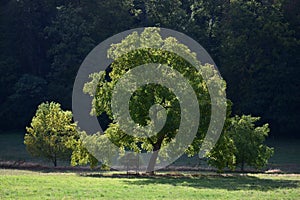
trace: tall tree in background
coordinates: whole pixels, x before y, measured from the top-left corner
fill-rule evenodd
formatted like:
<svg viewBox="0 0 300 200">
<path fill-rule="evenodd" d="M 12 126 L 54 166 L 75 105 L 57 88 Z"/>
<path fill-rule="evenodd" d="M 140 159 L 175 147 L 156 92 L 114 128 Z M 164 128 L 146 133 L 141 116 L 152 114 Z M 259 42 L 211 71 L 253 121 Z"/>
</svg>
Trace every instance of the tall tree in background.
<svg viewBox="0 0 300 200">
<path fill-rule="evenodd" d="M 219 64 L 219 52 L 221 44 L 221 40 L 223 32 L 221 25 L 221 21 L 226 17 L 226 13 L 228 9 L 229 5 L 229 0 L 201 0 L 199 1 L 195 1 L 191 3 L 191 10 L 189 24 L 188 29 L 186 30 L 188 34 L 195 38 L 210 54 L 213 58 L 216 63 Z"/>
<path fill-rule="evenodd" d="M 83 6 L 85 14 L 89 13 L 89 16 L 94 23 L 94 29 L 92 35 L 97 44 L 111 36 L 120 32 L 125 31 L 132 28 L 136 28 L 137 25 L 133 24 L 135 19 L 134 16 L 130 11 L 133 5 L 133 0 L 117 0 L 103 1 L 95 0 L 89 1 L 91 0 L 84 0 L 89 3 L 87 3 Z"/>
<path fill-rule="evenodd" d="M 52 44 L 48 51 L 48 55 L 51 62 L 51 69 L 48 75 L 49 82 L 48 89 L 48 94 L 51 99 L 61 103 L 70 108 L 71 102 L 72 85 L 75 79 L 76 73 L 85 56 L 91 51 L 95 44 L 90 35 L 92 31 L 92 22 L 87 22 L 84 18 L 84 13 L 82 12 L 82 8 L 74 6 L 71 4 L 67 4 L 69 5 L 57 7 L 57 15 L 50 25 L 45 28 L 45 33 L 46 37 Z"/>
<path fill-rule="evenodd" d="M 35 110 L 40 103 L 46 100 L 47 90 L 47 82 L 43 78 L 36 76 L 28 74 L 24 74 L 15 84 L 13 88 L 15 92 L 9 96 L 4 104 L 0 113 L 6 116 L 6 120 L 10 122 L 10 126 L 15 127 L 26 126 L 30 121 L 31 116 L 33 115 Z"/>
<path fill-rule="evenodd" d="M 181 7 L 183 6 L 181 1 L 179 0 L 162 1 L 158 0 L 149 0 L 151 1 L 146 1 L 145 0 L 143 4 L 140 5 L 144 5 L 144 9 L 140 9 L 140 13 L 146 16 L 146 21 L 147 19 L 148 26 L 156 26 L 160 27 L 171 28 L 180 31 L 184 30 L 186 28 L 187 20 L 187 16 L 185 10 Z"/>
<path fill-rule="evenodd" d="M 52 17 L 55 16 L 55 6 L 53 1 L 45 0 L 40 1 L 38 0 L 21 0 L 19 1 L 9 1 L 6 6 L 6 11 L 8 16 L 6 19 L 9 24 L 7 28 L 10 33 L 12 38 L 10 46 L 7 50 L 11 52 L 19 62 L 22 67 L 21 70 L 26 73 L 30 72 L 34 75 L 38 75 L 41 76 L 47 72 L 49 64 L 46 57 L 46 50 L 50 45 L 45 41 L 44 36 L 43 30 L 46 26 L 50 24 Z"/>
<path fill-rule="evenodd" d="M 53 11 L 54 6 L 52 1 L 37 1 L 20 0 L 18 1 L 5 1 L 1 2 L 1 31 L 0 42 L 1 52 L 0 73 L 1 71 L 0 88 L 1 93 L 0 102 L 0 124 L 9 124 L 12 126 L 0 126 L 4 129 L 16 129 L 24 127 L 24 124 L 28 123 L 32 114 L 41 100 L 41 95 L 45 95 L 45 92 L 40 90 L 40 85 L 43 89 L 45 74 L 49 70 L 49 65 L 46 56 L 46 50 L 49 44 L 44 40 L 43 33 L 43 29 L 51 22 L 51 17 L 56 14 Z"/>
<path fill-rule="evenodd" d="M 297 116 L 293 114 L 293 110 L 297 107 L 298 96 L 296 91 L 298 79 L 294 76 L 296 63 L 292 64 L 290 55 L 296 55 L 293 53 L 299 44 L 299 42 L 294 36 L 294 32 L 284 18 L 280 1 L 273 3 L 269 1 L 237 1 L 230 2 L 230 6 L 227 15 L 221 21 L 223 34 L 220 58 L 220 69 L 229 86 L 228 95 L 234 102 L 234 111 L 238 113 L 252 113 L 255 115 L 261 115 L 263 119 L 270 122 L 272 127 L 279 133 L 292 132 L 296 128 L 291 126 L 297 120 Z M 292 122 L 290 117 L 287 115 L 294 115 Z"/>
</svg>

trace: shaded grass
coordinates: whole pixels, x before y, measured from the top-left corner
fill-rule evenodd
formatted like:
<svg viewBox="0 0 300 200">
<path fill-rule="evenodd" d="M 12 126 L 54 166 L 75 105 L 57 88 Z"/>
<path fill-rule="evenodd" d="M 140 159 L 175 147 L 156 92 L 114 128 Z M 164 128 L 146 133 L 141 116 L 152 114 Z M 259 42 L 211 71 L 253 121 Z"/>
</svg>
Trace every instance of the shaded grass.
<svg viewBox="0 0 300 200">
<path fill-rule="evenodd" d="M 39 163 L 48 166 L 53 166 L 53 164 L 47 160 L 40 158 L 36 157 L 32 157 L 27 151 L 24 142 L 25 130 L 22 134 L 22 132 L 12 132 L 0 133 L 0 161 L 15 161 L 30 162 Z M 63 166 L 69 165 L 69 162 L 62 161 L 58 161 L 59 166 L 60 165 L 65 165 Z"/>
<path fill-rule="evenodd" d="M 275 151 L 273 157 L 270 158 L 268 168 L 276 169 L 280 169 L 285 172 L 300 172 L 300 158 L 299 154 L 300 150 L 300 140 L 292 140 L 284 139 L 286 140 L 279 139 L 275 140 L 270 138 L 266 143 L 269 147 L 274 147 Z M 17 161 L 34 162 L 39 163 L 45 165 L 52 166 L 52 163 L 49 162 L 40 158 L 35 158 L 29 155 L 23 142 L 24 140 L 24 133 L 20 132 L 12 132 L 0 133 L 0 161 Z M 194 167 L 196 166 L 205 169 L 209 168 L 205 161 L 199 159 L 197 155 L 191 158 L 184 155 L 171 165 L 173 166 L 185 166 Z M 59 162 L 59 165 L 68 166 L 70 162 Z"/>
<path fill-rule="evenodd" d="M 272 139 L 270 139 L 265 143 L 268 145 L 272 147 L 274 147 L 274 156 L 270 158 L 269 162 L 271 163 L 278 164 L 300 164 L 300 155 L 299 157 L 300 149 L 300 140 L 296 140 L 286 139 L 285 140 L 281 139 L 276 140 Z"/>
<path fill-rule="evenodd" d="M 274 140 L 275 139 L 270 139 L 265 142 L 269 146 L 274 147 L 274 154 L 269 160 L 269 168 L 275 169 L 279 169 L 285 172 L 295 172 L 299 173 L 300 171 L 300 155 L 299 157 L 300 149 L 300 140 L 284 139 L 280 139 Z"/>
<path fill-rule="evenodd" d="M 72 173 L 41 173 L 28 171 L 14 170 L 0 170 L 0 199 L 101 199 L 246 199 L 298 199 L 300 192 L 300 175 L 268 175 L 262 174 L 239 176 L 228 176 L 204 175 L 184 177 L 172 177 L 130 178 L 95 177 L 83 176 Z"/>
<path fill-rule="evenodd" d="M 34 160 L 28 153 L 26 150 L 26 148 L 24 142 L 24 133 L 18 132 L 8 132 L 6 133 L 1 133 L 0 136 L 0 160 L 15 160 L 15 161 L 19 160 L 30 161 Z"/>
</svg>

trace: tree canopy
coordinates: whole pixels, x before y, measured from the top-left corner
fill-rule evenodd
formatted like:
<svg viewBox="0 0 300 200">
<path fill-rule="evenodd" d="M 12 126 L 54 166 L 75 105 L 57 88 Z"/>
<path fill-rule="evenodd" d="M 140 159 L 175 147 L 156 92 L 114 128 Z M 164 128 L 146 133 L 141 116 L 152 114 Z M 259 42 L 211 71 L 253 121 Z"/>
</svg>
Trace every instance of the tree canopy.
<svg viewBox="0 0 300 200">
<path fill-rule="evenodd" d="M 181 44 L 174 38 L 170 37 L 163 39 L 160 34 L 160 29 L 156 28 L 147 28 L 140 34 L 134 32 L 126 37 L 121 43 L 115 44 L 108 50 L 108 56 L 114 59 L 114 62 L 110 65 L 111 71 L 103 71 L 98 75 L 92 74 L 93 80 L 85 85 L 84 91 L 94 96 L 95 83 L 97 88 L 93 103 L 93 113 L 97 115 L 107 114 L 111 121 L 108 128 L 105 131 L 105 135 L 118 146 L 132 150 L 136 152 L 147 151 L 153 151 L 148 167 L 148 171 L 152 173 L 158 155 L 160 150 L 174 139 L 180 128 L 183 116 L 183 110 L 188 108 L 179 108 L 181 103 L 176 95 L 170 89 L 163 85 L 152 83 L 143 85 L 136 90 L 130 98 L 129 107 L 129 111 L 134 122 L 140 126 L 146 126 L 153 122 L 149 117 L 150 111 L 153 105 L 160 105 L 162 110 L 166 113 L 166 119 L 157 119 L 165 123 L 156 135 L 150 135 L 151 133 L 140 131 L 143 135 L 132 136 L 124 131 L 127 127 L 119 127 L 122 125 L 114 119 L 113 114 L 116 116 L 121 115 L 122 109 L 112 112 L 113 91 L 121 77 L 125 75 L 128 70 L 133 69 L 137 66 L 142 66 L 148 63 L 158 63 L 153 69 L 158 70 L 166 65 L 182 74 L 188 80 L 188 84 L 192 86 L 198 102 L 196 108 L 201 110 L 201 118 L 190 118 L 188 126 L 192 126 L 193 123 L 199 124 L 199 128 L 196 134 L 197 138 L 194 142 L 195 146 L 189 150 L 195 154 L 199 148 L 199 140 L 203 140 L 208 128 L 211 110 L 211 105 L 209 93 L 200 71 L 199 71 L 182 57 L 172 52 L 171 49 L 179 49 L 186 55 L 196 60 L 195 56 L 185 45 Z M 128 92 L 129 85 L 140 80 L 133 80 L 129 79 L 121 83 L 121 92 Z M 215 78 L 219 75 L 213 71 L 210 80 L 218 84 L 225 86 L 221 79 Z M 160 71 L 166 78 L 172 76 L 173 71 Z M 136 50 L 124 54 L 134 43 Z M 204 70 L 213 69 L 213 66 L 201 66 Z M 159 118 L 161 113 L 159 111 L 151 117 Z M 192 98 L 191 94 L 187 93 L 184 98 Z M 145 66 L 145 70 L 151 70 L 151 66 Z M 185 90 L 185 85 L 180 85 L 181 90 Z M 182 81 L 178 79 L 173 83 Z M 131 126 L 131 124 L 125 124 L 125 126 Z M 188 128 L 185 134 L 189 133 Z M 164 46 L 164 49 L 159 48 Z M 122 95 L 123 99 L 126 96 Z"/>
</svg>

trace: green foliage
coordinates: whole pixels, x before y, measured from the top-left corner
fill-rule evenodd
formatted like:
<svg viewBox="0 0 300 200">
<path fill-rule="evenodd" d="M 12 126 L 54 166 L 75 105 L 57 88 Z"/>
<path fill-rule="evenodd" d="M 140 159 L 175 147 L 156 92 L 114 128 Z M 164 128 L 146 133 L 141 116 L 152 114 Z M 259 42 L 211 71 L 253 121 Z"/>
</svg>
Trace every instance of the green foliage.
<svg viewBox="0 0 300 200">
<path fill-rule="evenodd" d="M 191 12 L 188 26 L 187 33 L 191 36 L 197 38 L 197 40 L 212 56 L 217 64 L 219 63 L 218 60 L 220 56 L 220 52 L 219 52 L 221 44 L 221 39 L 223 35 L 223 31 L 221 27 L 222 22 L 221 21 L 226 18 L 226 11 L 229 4 L 229 0 L 215 0 L 213 1 L 201 0 L 191 2 L 190 11 Z"/>
<path fill-rule="evenodd" d="M 76 124 L 72 122 L 72 113 L 69 111 L 62 111 L 60 104 L 52 102 L 50 103 L 42 103 L 38 108 L 35 115 L 32 120 L 30 126 L 25 128 L 27 132 L 25 135 L 24 142 L 29 153 L 34 156 L 41 157 L 45 158 L 53 162 L 54 166 L 57 166 L 57 161 L 60 159 L 69 159 L 73 150 L 67 145 L 73 141 L 78 139 L 78 134 L 76 128 Z"/>
<path fill-rule="evenodd" d="M 91 37 L 92 28 L 92 24 L 87 22 L 84 18 L 83 9 L 72 5 L 71 3 L 67 5 L 58 7 L 56 16 L 50 25 L 45 28 L 44 33 L 48 41 L 51 41 L 51 45 L 47 53 L 51 61 L 51 69 L 48 75 L 49 80 L 48 89 L 48 94 L 50 98 L 63 103 L 66 106 L 71 107 L 70 102 L 73 83 L 78 69 L 85 56 L 91 51 L 94 46 L 94 41 Z"/>
<path fill-rule="evenodd" d="M 256 126 L 256 122 L 261 118 L 257 117 L 252 117 L 249 115 L 244 115 L 242 116 L 236 116 L 228 119 L 229 126 L 228 126 L 215 147 L 208 155 L 209 160 L 209 164 L 216 167 L 221 171 L 226 167 L 229 167 L 230 169 L 234 169 L 238 166 L 240 166 L 242 171 L 246 165 L 259 169 L 265 166 L 268 162 L 269 158 L 273 155 L 274 149 L 267 146 L 263 144 L 270 130 L 267 123 L 261 126 Z"/>
<path fill-rule="evenodd" d="M 96 86 L 96 93 L 94 97 L 92 113 L 98 115 L 105 113 L 113 120 L 111 105 L 112 91 L 118 80 L 130 69 L 148 63 L 158 63 L 168 65 L 182 74 L 193 88 L 197 96 L 201 112 L 200 127 L 197 133 L 197 137 L 194 141 L 193 146 L 189 151 L 191 154 L 195 154 L 199 149 L 199 144 L 203 139 L 207 130 L 210 118 L 210 110 L 211 104 L 210 99 L 206 85 L 201 77 L 201 73 L 183 58 L 168 50 L 174 49 L 178 50 L 191 59 L 195 60 L 195 54 L 188 49 L 185 45 L 179 43 L 176 39 L 171 37 L 164 39 L 159 35 L 160 28 L 147 28 L 140 35 L 135 32 L 125 38 L 121 43 L 112 45 L 108 52 L 109 57 L 115 59 L 111 66 L 112 71 L 108 73 L 106 72 L 91 75 L 92 81 L 85 84 L 84 91 L 92 95 Z M 142 126 L 148 125 L 150 121 L 148 116 L 150 107 L 155 104 L 159 104 L 163 106 L 167 113 L 167 118 L 166 123 L 161 131 L 156 135 L 149 137 L 134 137 L 125 133 L 120 129 L 119 124 L 112 122 L 109 127 L 105 132 L 108 138 L 121 148 L 126 148 L 136 152 L 147 151 L 157 151 L 172 141 L 177 133 L 180 122 L 180 106 L 177 97 L 167 88 L 154 84 L 149 84 L 138 89 L 131 97 L 129 108 L 131 116 L 136 123 Z M 221 81 L 214 72 L 211 72 L 210 82 Z M 133 48 L 133 44 L 138 49 L 125 54 L 123 54 Z M 208 66 L 201 66 L 202 70 L 207 70 L 212 69 Z M 161 45 L 167 50 L 158 49 Z M 109 76 L 110 81 L 106 80 L 105 76 Z M 225 83 L 222 83 L 225 89 Z"/>
<path fill-rule="evenodd" d="M 299 118 L 298 106 L 299 97 L 296 85 L 299 85 L 299 68 L 294 68 L 299 65 L 299 60 L 296 52 L 299 52 L 299 38 L 296 37 L 296 33 L 285 18 L 282 9 L 282 1 L 263 1 L 253 0 L 249 1 L 239 0 L 235 0 L 230 3 L 226 10 L 227 17 L 222 18 L 221 22 L 219 38 L 221 39 L 219 59 L 220 70 L 223 76 L 227 81 L 229 89 L 227 93 L 228 97 L 234 102 L 234 110 L 237 114 L 250 113 L 262 117 L 264 122 L 269 122 L 274 134 L 279 135 L 280 132 L 285 135 L 291 132 L 300 132 L 288 130 L 298 130 L 295 126 Z"/>
<path fill-rule="evenodd" d="M 206 156 L 208 159 L 208 164 L 217 168 L 218 172 L 222 172 L 225 167 L 227 167 L 232 170 L 234 170 L 236 166 L 236 158 L 235 154 L 237 150 L 234 143 L 233 139 L 229 137 L 228 136 L 225 131 L 220 137 L 220 138 L 217 143 L 214 147 Z"/>
<path fill-rule="evenodd" d="M 261 126 L 255 126 L 255 123 L 261 118 L 257 117 L 252 117 L 249 115 L 244 115 L 240 117 L 236 116 L 231 119 L 231 127 L 228 129 L 230 136 L 233 140 L 237 150 L 235 154 L 236 158 L 236 165 L 241 165 L 241 170 L 245 170 L 244 169 L 245 164 L 252 166 L 259 169 L 263 167 L 267 164 L 268 160 L 273 154 L 273 148 L 270 148 L 263 144 L 270 130 L 267 123 Z"/>
<path fill-rule="evenodd" d="M 186 11 L 182 8 L 183 4 L 182 1 L 178 0 L 161 1 L 159 0 L 151 0 L 147 1 L 137 1 L 134 5 L 134 10 L 137 14 L 143 25 L 148 26 L 155 26 L 162 27 L 171 28 L 178 30 L 184 30 L 188 20 Z"/>
<path fill-rule="evenodd" d="M 29 119 L 34 115 L 35 109 L 38 105 L 40 103 L 45 100 L 45 98 L 47 91 L 46 87 L 47 83 L 44 79 L 37 76 L 32 75 L 28 74 L 24 74 L 14 85 L 14 92 L 8 97 L 8 101 L 3 105 L 2 113 L 5 113 L 7 118 L 12 121 L 11 126 L 16 126 L 16 122 L 17 123 L 23 122 L 21 125 L 26 126 L 30 121 Z M 17 117 L 18 120 L 14 121 Z"/>
<path fill-rule="evenodd" d="M 110 164 L 110 160 L 111 156 L 115 155 L 116 152 L 112 151 L 109 144 L 107 136 L 99 133 L 91 135 L 92 136 L 88 135 L 83 131 L 79 131 L 80 139 L 78 140 L 72 140 L 69 144 L 69 145 L 73 150 L 71 158 L 71 165 L 75 166 L 78 165 L 84 165 L 89 164 L 91 168 L 93 168 L 97 166 L 98 162 L 97 158 L 101 158 L 102 168 L 108 169 L 110 169 L 106 166 Z M 86 146 L 90 147 L 87 150 Z"/>
</svg>

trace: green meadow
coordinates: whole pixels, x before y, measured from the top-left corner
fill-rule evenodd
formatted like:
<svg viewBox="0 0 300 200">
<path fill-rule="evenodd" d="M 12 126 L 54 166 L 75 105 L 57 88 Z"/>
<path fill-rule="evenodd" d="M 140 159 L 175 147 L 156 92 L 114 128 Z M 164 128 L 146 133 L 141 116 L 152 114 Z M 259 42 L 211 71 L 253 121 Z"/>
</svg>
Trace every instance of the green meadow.
<svg viewBox="0 0 300 200">
<path fill-rule="evenodd" d="M 160 176 L 152 177 L 130 178 L 115 178 L 109 175 L 106 177 L 86 174 L 84 175 L 73 173 L 51 173 L 0 169 L 0 199 L 98 199 L 232 199 L 268 199 L 272 200 L 277 199 L 298 199 L 300 195 L 300 175 L 291 174 L 287 175 L 246 174 L 242 175 L 236 174 L 219 175 L 215 174 L 204 174 L 197 176 L 188 175 L 181 177 L 166 177 Z"/>
<path fill-rule="evenodd" d="M 153 177 L 127 177 L 125 172 L 90 172 L 78 173 L 53 170 L 39 171 L 37 169 L 27 170 L 0 169 L 0 199 L 271 199 L 300 199 L 300 174 L 293 174 L 294 172 L 299 173 L 299 167 L 300 159 L 298 155 L 300 146 L 298 141 L 276 141 L 268 140 L 268 145 L 275 147 L 275 154 L 270 160 L 268 169 L 279 169 L 288 174 L 241 174 L 237 173 L 221 174 L 217 174 L 213 172 L 158 172 L 157 176 Z M 26 151 L 23 141 L 23 134 L 17 133 L 9 133 L 5 134 L 0 134 L 0 161 L 5 161 L 9 160 L 31 162 L 50 166 L 50 163 L 40 159 L 31 157 Z M 196 159 L 181 158 L 173 165 L 194 165 L 198 163 Z M 176 176 L 164 176 L 164 173 L 170 173 Z M 115 173 L 121 174 L 123 176 L 114 176 Z M 181 174 L 178 178 L 175 174 Z"/>
</svg>

